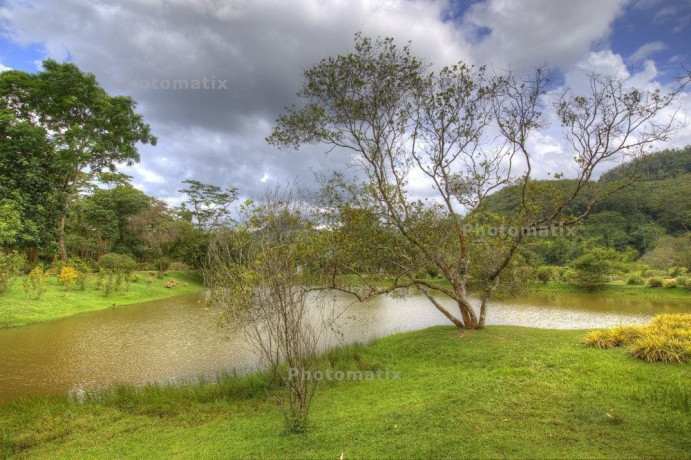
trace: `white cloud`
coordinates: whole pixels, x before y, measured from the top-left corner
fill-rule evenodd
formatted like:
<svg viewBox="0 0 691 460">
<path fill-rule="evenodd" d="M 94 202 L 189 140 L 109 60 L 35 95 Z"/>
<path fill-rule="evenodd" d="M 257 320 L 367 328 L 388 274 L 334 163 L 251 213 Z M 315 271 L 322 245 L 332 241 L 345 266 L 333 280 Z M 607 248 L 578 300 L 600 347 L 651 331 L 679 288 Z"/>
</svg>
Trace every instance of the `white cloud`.
<svg viewBox="0 0 691 460">
<path fill-rule="evenodd" d="M 221 186 L 237 186 L 243 196 L 258 196 L 267 184 L 294 181 L 307 185 L 314 184 L 313 172 L 342 168 L 350 159 L 346 155 L 326 154 L 321 146 L 308 146 L 297 152 L 283 152 L 267 145 L 264 140 L 284 107 L 297 102 L 295 94 L 302 81 L 302 71 L 325 57 L 351 51 L 355 31 L 370 36 L 393 36 L 400 45 L 412 40 L 412 52 L 440 66 L 462 60 L 522 71 L 547 63 L 564 71 L 568 84 L 584 86 L 588 71 L 628 73 L 623 58 L 607 50 L 592 53 L 593 46 L 607 41 L 612 23 L 622 11 L 627 0 L 586 0 L 569 2 L 549 0 L 490 0 L 475 4 L 457 24 L 443 20 L 447 3 L 442 0 L 297 0 L 289 3 L 266 0 L 207 1 L 170 0 L 36 1 L 8 0 L 0 11 L 0 20 L 17 44 L 42 44 L 48 58 L 70 59 L 85 71 L 93 72 L 109 93 L 131 95 L 159 140 L 158 147 L 141 147 L 142 164 L 125 169 L 148 194 L 177 198 L 181 180 L 191 178 Z M 124 88 L 117 82 L 209 78 L 228 79 L 228 89 L 199 91 Z M 565 170 L 555 154 L 561 141 L 558 134 L 548 131 L 531 140 L 546 170 Z M 650 60 L 641 72 L 633 76 L 647 86 L 656 75 L 656 65 Z M 477 30 L 490 30 L 478 43 Z"/>
<path fill-rule="evenodd" d="M 647 43 L 638 48 L 637 50 L 628 57 L 628 61 L 635 63 L 642 61 L 657 52 L 667 49 L 667 45 L 660 41 L 656 41 Z"/>
<path fill-rule="evenodd" d="M 5 66 L 1 61 L 0 64 L 0 72 L 3 72 L 9 70 L 14 70 L 10 67 Z"/>
<path fill-rule="evenodd" d="M 608 37 L 612 21 L 622 12 L 626 0 L 586 0 L 576 1 L 532 0 L 524 1 L 502 0 L 491 0 L 474 5 L 465 19 L 465 23 L 477 27 L 489 28 L 490 34 L 471 51 L 475 61 L 485 64 L 508 65 L 520 71 L 524 71 L 545 64 L 561 68 L 568 68 L 589 52 L 593 44 L 599 42 Z"/>
</svg>

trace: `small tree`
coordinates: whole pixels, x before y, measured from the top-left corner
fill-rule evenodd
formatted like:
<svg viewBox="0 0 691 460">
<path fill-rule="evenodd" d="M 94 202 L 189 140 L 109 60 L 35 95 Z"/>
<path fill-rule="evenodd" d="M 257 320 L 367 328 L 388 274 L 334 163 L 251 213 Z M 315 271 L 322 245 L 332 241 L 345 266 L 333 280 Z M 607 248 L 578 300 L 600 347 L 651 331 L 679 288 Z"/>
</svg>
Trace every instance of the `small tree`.
<svg viewBox="0 0 691 460">
<path fill-rule="evenodd" d="M 340 228 L 345 209 L 367 209 L 376 217 L 381 233 L 388 236 L 392 284 L 369 283 L 359 264 L 344 264 L 354 258 L 365 260 L 380 248 L 352 245 L 361 252 L 346 259 L 334 258 L 324 266 L 324 282 L 334 288 L 351 292 L 362 299 L 415 285 L 457 327 L 483 327 L 489 300 L 511 265 L 528 235 L 559 232 L 585 219 L 598 201 L 636 181 L 635 173 L 599 188 L 592 187 L 595 169 L 604 162 L 640 156 L 651 143 L 665 140 L 681 126 L 673 118 L 657 118 L 689 81 L 685 79 L 676 91 L 667 95 L 630 88 L 622 78 L 592 75 L 588 94 L 575 94 L 568 89 L 557 95 L 550 91 L 549 73 L 541 68 L 525 79 L 510 73 L 490 77 L 484 70 L 461 63 L 434 71 L 406 47 L 399 49 L 391 39 L 373 40 L 357 35 L 353 53 L 325 59 L 305 72 L 305 81 L 298 94 L 306 103 L 301 108 L 289 108 L 279 118 L 268 142 L 283 148 L 297 148 L 306 143 L 320 143 L 353 159 L 356 175 L 352 181 L 339 174 L 327 182 L 325 206 L 333 210 L 329 229 Z M 549 111 L 560 120 L 566 141 L 574 148 L 564 156 L 573 160 L 576 177 L 566 191 L 533 177 L 534 154 L 528 141 L 532 133 L 546 125 Z M 517 187 L 518 205 L 509 215 L 489 215 L 483 205 L 487 195 L 509 184 Z M 434 265 L 448 282 L 448 288 L 414 276 L 420 268 Z M 585 212 L 571 216 L 567 209 L 580 196 L 589 196 Z M 470 303 L 469 291 L 472 282 L 482 302 L 478 313 Z M 454 299 L 460 316 L 447 309 L 439 300 L 440 295 Z M 368 286 L 364 296 L 347 283 L 355 276 Z M 335 239 L 328 254 L 338 254 L 338 243 Z M 425 182 L 430 186 L 423 190 L 412 188 Z M 412 184 L 411 177 L 424 178 Z"/>
<path fill-rule="evenodd" d="M 224 324 L 240 328 L 252 348 L 279 382 L 279 398 L 287 432 L 300 432 L 306 429 L 310 405 L 318 384 L 317 380 L 302 378 L 302 371 L 314 372 L 318 363 L 317 353 L 328 341 L 328 333 L 334 323 L 333 308 L 327 308 L 326 297 L 314 292 L 306 270 L 301 269 L 308 265 L 314 254 L 310 239 L 311 224 L 303 205 L 294 200 L 293 192 L 268 194 L 261 203 L 246 203 L 242 209 L 244 222 L 216 233 L 210 245 L 205 273 L 206 282 L 211 291 L 211 302 L 222 308 Z M 300 371 L 296 377 L 291 370 Z"/>
<path fill-rule="evenodd" d="M 570 266 L 574 269 L 574 280 L 580 285 L 586 287 L 598 287 L 607 283 L 614 267 L 613 261 L 616 254 L 612 250 L 608 250 L 603 248 L 593 248 L 580 257 L 571 262 Z"/>
</svg>

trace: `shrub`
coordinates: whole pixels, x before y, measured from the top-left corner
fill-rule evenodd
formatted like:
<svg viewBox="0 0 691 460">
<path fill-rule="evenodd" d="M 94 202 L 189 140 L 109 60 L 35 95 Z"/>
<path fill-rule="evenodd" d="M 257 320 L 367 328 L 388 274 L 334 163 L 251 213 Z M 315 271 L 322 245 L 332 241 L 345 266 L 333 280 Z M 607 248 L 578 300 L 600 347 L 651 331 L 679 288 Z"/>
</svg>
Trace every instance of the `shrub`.
<svg viewBox="0 0 691 460">
<path fill-rule="evenodd" d="M 23 257 L 15 253 L 7 254 L 0 250 L 0 294 L 4 293 L 10 288 L 20 271 L 24 261 Z"/>
<path fill-rule="evenodd" d="M 652 288 L 662 287 L 663 285 L 663 279 L 659 277 L 653 277 L 648 280 L 647 285 Z"/>
<path fill-rule="evenodd" d="M 78 274 L 75 268 L 68 266 L 63 266 L 60 270 L 58 277 L 59 284 L 65 287 L 65 290 L 68 290 L 70 285 L 75 284 L 78 278 Z"/>
<path fill-rule="evenodd" d="M 686 288 L 691 289 L 691 278 L 687 279 L 685 284 Z"/>
<path fill-rule="evenodd" d="M 667 275 L 666 271 L 660 270 L 651 269 L 650 269 L 643 270 L 642 275 L 645 278 L 663 277 Z"/>
<path fill-rule="evenodd" d="M 666 288 L 675 288 L 677 284 L 676 283 L 676 279 L 672 278 L 670 279 L 665 279 L 663 282 L 663 286 Z"/>
<path fill-rule="evenodd" d="M 179 271 L 183 271 L 188 270 L 189 267 L 185 264 L 181 262 L 175 261 L 171 262 L 170 263 L 168 269 L 170 270 Z"/>
<path fill-rule="evenodd" d="M 597 331 L 593 331 L 588 334 L 583 341 L 583 343 L 589 346 L 602 349 L 606 349 L 630 344 L 645 333 L 645 328 L 641 326 L 620 326 L 614 328 Z"/>
<path fill-rule="evenodd" d="M 676 287 L 678 287 L 682 288 L 686 287 L 689 278 L 682 276 L 680 276 L 676 278 Z"/>
<path fill-rule="evenodd" d="M 570 263 L 575 272 L 574 280 L 580 285 L 586 287 L 597 287 L 606 284 L 609 279 L 607 275 L 613 270 L 612 256 L 613 251 L 600 248 L 595 248 Z"/>
<path fill-rule="evenodd" d="M 556 279 L 557 275 L 556 271 L 553 267 L 549 266 L 538 266 L 535 273 L 538 280 L 545 284 Z"/>
<path fill-rule="evenodd" d="M 109 297 L 112 292 L 116 289 L 118 282 L 115 272 L 111 269 L 102 269 L 98 275 L 98 286 L 103 292 L 105 297 Z"/>
<path fill-rule="evenodd" d="M 628 351 L 631 356 L 649 362 L 680 363 L 691 362 L 691 346 L 687 341 L 667 335 L 659 333 L 652 333 L 638 339 L 629 347 Z"/>
<path fill-rule="evenodd" d="M 39 299 L 44 294 L 47 289 L 46 281 L 49 275 L 47 270 L 45 272 L 41 266 L 37 266 L 29 272 L 28 276 L 23 279 L 23 287 L 27 295 L 36 299 Z"/>
<path fill-rule="evenodd" d="M 129 275 L 137 266 L 136 262 L 128 255 L 113 253 L 108 253 L 100 257 L 98 262 L 100 267 L 103 269 L 107 269 L 127 274 Z"/>
<path fill-rule="evenodd" d="M 677 363 L 691 363 L 691 314 L 666 314 L 656 316 L 647 326 L 639 326 L 617 327 L 605 330 L 591 332 L 582 340 L 586 345 L 599 348 L 609 348 L 619 346 L 627 346 L 628 353 L 633 357 L 650 362 Z"/>
<path fill-rule="evenodd" d="M 630 285 L 641 285 L 646 284 L 644 280 L 641 276 L 637 275 L 631 275 L 627 280 L 627 284 Z"/>
</svg>

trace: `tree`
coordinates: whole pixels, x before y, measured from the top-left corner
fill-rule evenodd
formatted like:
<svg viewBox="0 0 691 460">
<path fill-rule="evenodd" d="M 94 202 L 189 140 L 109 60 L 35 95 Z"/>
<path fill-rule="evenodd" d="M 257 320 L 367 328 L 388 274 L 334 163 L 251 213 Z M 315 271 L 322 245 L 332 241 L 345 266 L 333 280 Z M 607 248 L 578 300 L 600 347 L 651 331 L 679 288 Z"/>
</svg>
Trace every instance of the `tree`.
<svg viewBox="0 0 691 460">
<path fill-rule="evenodd" d="M 156 139 L 150 132 L 150 128 L 134 110 L 136 104 L 131 98 L 123 96 L 109 96 L 98 83 L 94 75 L 82 72 L 76 65 L 69 63 L 62 64 L 47 59 L 43 64 L 43 71 L 36 74 L 29 74 L 19 71 L 7 71 L 0 74 L 0 109 L 10 110 L 17 119 L 43 130 L 46 142 L 51 146 L 52 162 L 61 171 L 60 184 L 62 203 L 57 224 L 57 242 L 61 258 L 66 259 L 64 232 L 69 202 L 75 196 L 79 182 L 85 170 L 96 172 L 104 170 L 115 171 L 118 164 L 123 163 L 130 165 L 140 160 L 136 146 L 139 142 L 155 145 Z"/>
<path fill-rule="evenodd" d="M 150 207 L 134 215 L 129 218 L 128 229 L 132 232 L 146 245 L 146 249 L 155 257 L 158 263 L 159 272 L 164 270 L 164 255 L 168 246 L 173 244 L 180 237 L 180 230 L 165 202 L 155 199 Z"/>
<path fill-rule="evenodd" d="M 205 282 L 210 288 L 210 301 L 222 308 L 224 324 L 239 327 L 268 370 L 279 380 L 279 397 L 287 432 L 300 432 L 306 429 L 310 405 L 319 381 L 304 377 L 305 373 L 312 375 L 317 370 L 319 349 L 326 344 L 334 322 L 333 305 L 328 310 L 325 296 L 317 296 L 305 267 L 314 256 L 314 247 L 310 241 L 313 225 L 305 206 L 289 191 L 270 193 L 259 203 L 247 203 L 242 207 L 243 222 L 217 232 L 213 236 L 205 269 Z"/>
<path fill-rule="evenodd" d="M 604 285 L 609 281 L 609 277 L 612 273 L 614 266 L 613 262 L 617 254 L 611 249 L 596 247 L 586 252 L 584 255 L 571 262 L 571 266 L 575 271 L 575 280 L 579 285 L 592 288 Z"/>
<path fill-rule="evenodd" d="M 237 198 L 237 189 L 230 187 L 223 189 L 217 186 L 203 183 L 195 180 L 183 180 L 183 184 L 188 184 L 188 188 L 181 189 L 179 192 L 184 193 L 188 196 L 188 200 L 182 205 L 187 204 L 191 206 L 191 214 L 194 219 L 198 230 L 213 230 L 223 223 L 229 213 L 229 207 Z"/>
<path fill-rule="evenodd" d="M 354 52 L 325 59 L 305 72 L 305 81 L 298 93 L 306 105 L 287 109 L 278 119 L 268 142 L 282 148 L 297 148 L 306 143 L 319 143 L 353 158 L 359 174 L 352 180 L 345 180 L 343 175 L 335 176 L 327 185 L 332 197 L 325 203 L 371 210 L 380 220 L 383 227 L 395 237 L 394 281 L 384 288 L 334 259 L 329 265 L 331 271 L 358 276 L 369 288 L 365 295 L 345 284 L 350 277 L 324 277 L 332 288 L 346 290 L 362 299 L 415 285 L 457 327 L 483 327 L 489 300 L 528 234 L 560 231 L 586 218 L 598 201 L 635 181 L 633 174 L 594 190 L 592 180 L 595 168 L 606 161 L 642 155 L 650 143 L 665 140 L 680 127 L 673 118 L 660 122 L 656 116 L 676 98 L 686 81 L 673 93 L 647 92 L 628 87 L 625 80 L 592 74 L 589 93 L 580 96 L 567 89 L 557 96 L 550 89 L 549 73 L 540 68 L 524 80 L 511 73 L 489 77 L 485 70 L 461 63 L 435 71 L 412 55 L 408 47 L 398 48 L 391 38 L 372 40 L 356 34 Z M 573 148 L 566 158 L 572 158 L 577 177 L 565 191 L 533 178 L 534 155 L 528 142 L 530 135 L 547 124 L 549 110 L 560 120 L 566 140 Z M 488 215 L 481 207 L 487 195 L 511 183 L 518 188 L 518 209 L 509 215 Z M 450 285 L 450 289 L 415 276 L 419 268 L 434 265 Z M 570 216 L 566 210 L 580 195 L 593 191 L 584 212 Z M 416 198 L 412 180 L 413 173 L 431 186 L 423 192 L 434 198 Z M 481 301 L 479 316 L 470 303 L 468 288 L 471 281 L 478 289 Z M 439 300 L 439 294 L 452 298 L 458 306 L 460 317 L 447 310 Z M 372 251 L 364 247 L 359 255 L 366 258 Z"/>
<path fill-rule="evenodd" d="M 108 189 L 96 188 L 91 194 L 84 196 L 79 196 L 74 199 L 70 209 L 68 223 L 66 227 L 66 246 L 72 252 L 78 253 L 82 257 L 97 257 L 107 252 L 131 253 L 138 255 L 136 237 L 129 229 L 129 217 L 149 208 L 153 199 L 131 185 L 126 183 Z"/>
<path fill-rule="evenodd" d="M 11 215 L 18 214 L 19 226 L 13 229 L 14 237 L 7 239 L 0 244 L 22 250 L 30 250 L 37 248 L 49 251 L 53 249 L 56 236 L 56 223 L 59 217 L 63 195 L 60 188 L 60 179 L 64 171 L 61 166 L 53 161 L 53 150 L 47 139 L 46 130 L 16 117 L 12 110 L 0 108 L 0 199 L 4 205 L 4 209 L 12 209 Z M 12 220 L 8 214 L 3 220 L 7 226 Z M 6 72 L 0 75 L 0 82 Z"/>
</svg>

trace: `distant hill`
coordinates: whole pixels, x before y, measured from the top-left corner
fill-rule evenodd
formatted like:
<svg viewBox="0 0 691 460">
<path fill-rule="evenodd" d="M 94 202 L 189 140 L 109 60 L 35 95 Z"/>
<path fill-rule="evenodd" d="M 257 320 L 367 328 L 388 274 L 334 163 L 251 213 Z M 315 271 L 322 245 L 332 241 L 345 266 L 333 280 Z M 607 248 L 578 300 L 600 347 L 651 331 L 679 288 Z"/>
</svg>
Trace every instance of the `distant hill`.
<svg viewBox="0 0 691 460">
<path fill-rule="evenodd" d="M 593 187 L 598 187 L 628 176 L 634 171 L 639 177 L 638 181 L 628 188 L 618 192 L 596 205 L 590 217 L 586 220 L 579 233 L 585 237 L 594 239 L 602 245 L 620 250 L 630 247 L 638 250 L 641 254 L 654 247 L 659 238 L 665 234 L 679 236 L 687 233 L 691 228 L 691 145 L 683 149 L 661 151 L 612 169 L 603 174 Z M 510 212 L 518 206 L 519 195 L 517 187 L 507 187 L 490 196 L 485 203 L 485 210 L 500 214 Z M 587 205 L 589 194 L 585 192 L 567 211 L 574 215 L 582 213 Z M 575 180 L 552 181 L 559 189 L 565 191 L 572 189 L 575 184 Z"/>
<path fill-rule="evenodd" d="M 614 181 L 622 177 L 622 175 L 627 176 L 633 171 L 640 175 L 640 181 L 658 181 L 662 180 L 673 179 L 685 174 L 691 174 L 691 145 L 682 149 L 664 150 L 656 153 L 650 154 L 626 164 L 613 168 L 601 176 L 599 182 L 604 183 Z"/>
</svg>

